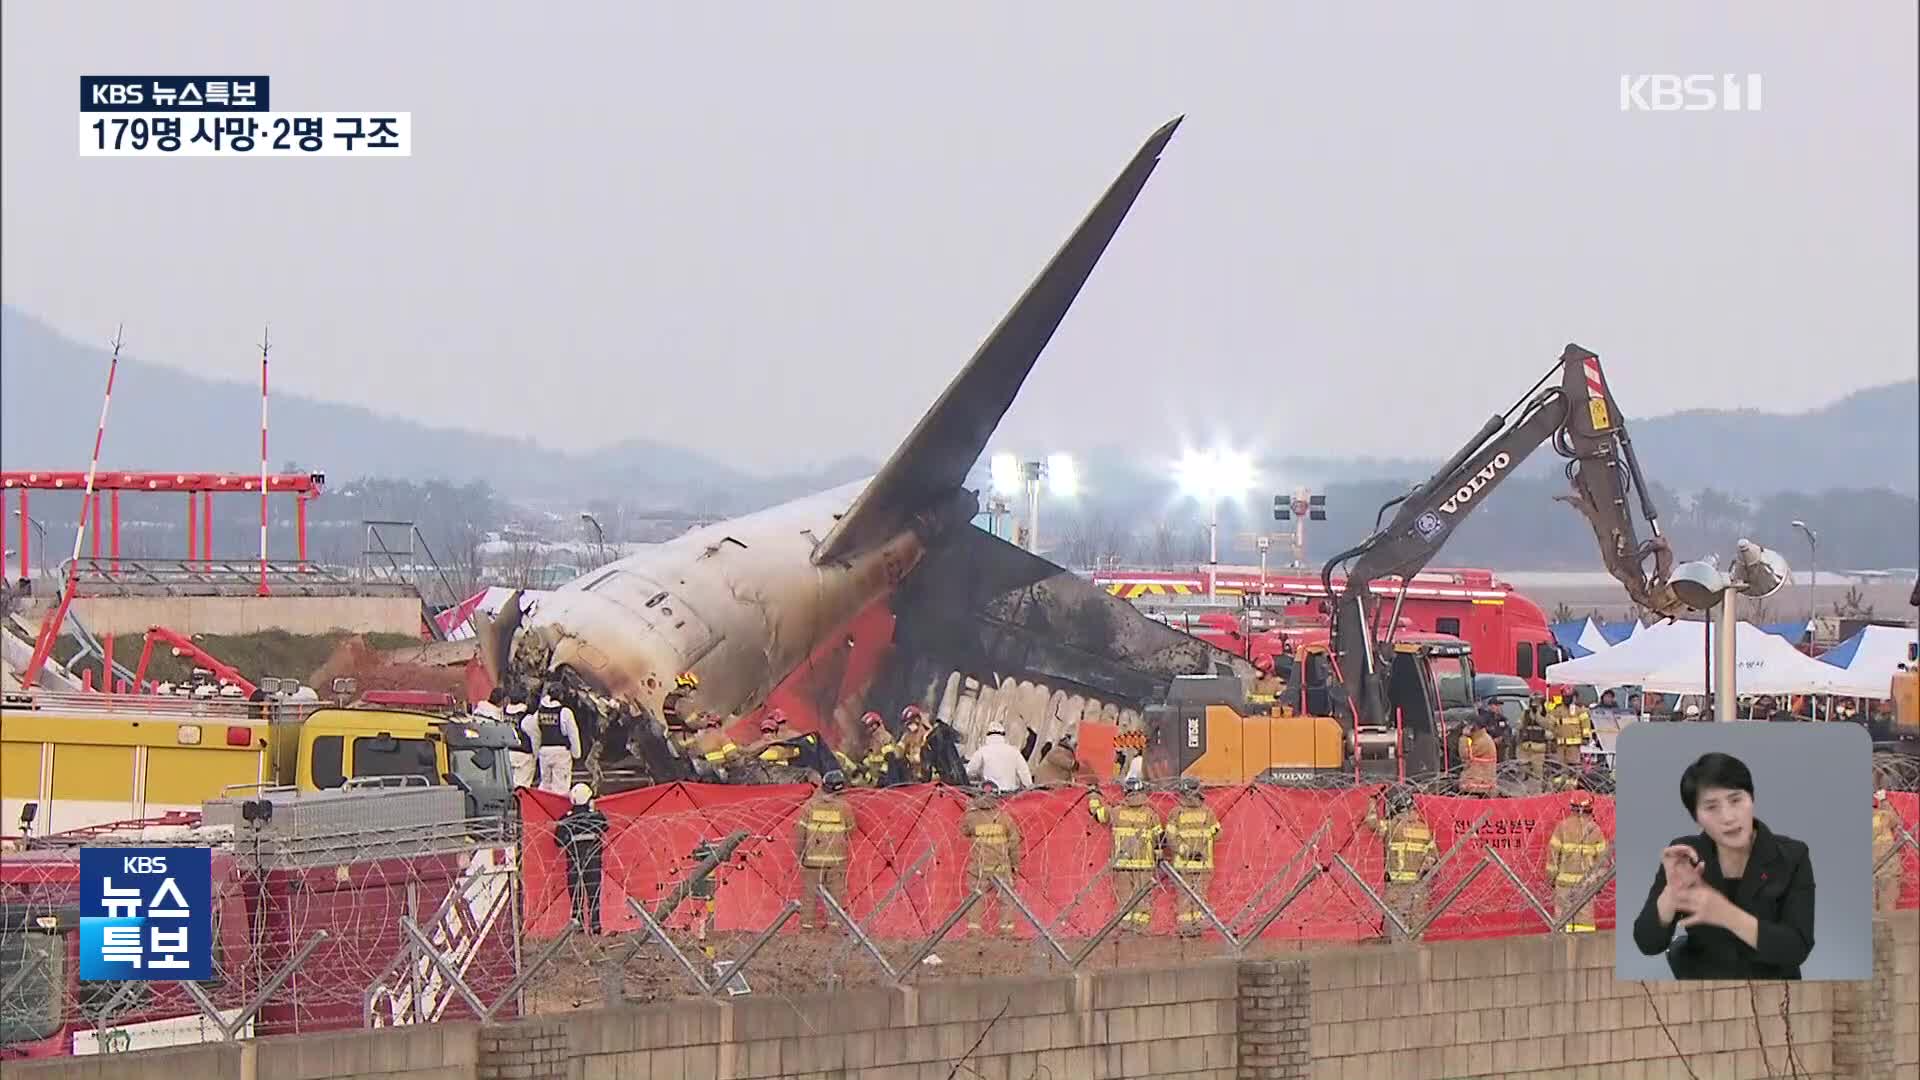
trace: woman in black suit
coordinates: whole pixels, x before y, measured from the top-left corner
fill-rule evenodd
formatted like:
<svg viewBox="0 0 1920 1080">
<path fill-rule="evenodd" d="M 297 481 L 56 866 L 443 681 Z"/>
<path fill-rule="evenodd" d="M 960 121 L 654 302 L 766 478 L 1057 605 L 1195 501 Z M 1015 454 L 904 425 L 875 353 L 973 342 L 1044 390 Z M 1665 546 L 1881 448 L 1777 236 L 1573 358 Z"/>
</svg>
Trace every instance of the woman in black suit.
<svg viewBox="0 0 1920 1080">
<path fill-rule="evenodd" d="M 1703 830 L 1697 835 L 1677 838 L 1662 852 L 1660 869 L 1633 927 L 1634 941 L 1646 956 L 1664 952 L 1676 979 L 1800 979 L 1800 968 L 1813 947 L 1815 914 L 1814 878 L 1807 844 L 1775 833 L 1754 817 L 1754 785 L 1750 770 L 1737 757 L 1709 752 L 1684 770 L 1680 784 L 1681 802 Z"/>
</svg>

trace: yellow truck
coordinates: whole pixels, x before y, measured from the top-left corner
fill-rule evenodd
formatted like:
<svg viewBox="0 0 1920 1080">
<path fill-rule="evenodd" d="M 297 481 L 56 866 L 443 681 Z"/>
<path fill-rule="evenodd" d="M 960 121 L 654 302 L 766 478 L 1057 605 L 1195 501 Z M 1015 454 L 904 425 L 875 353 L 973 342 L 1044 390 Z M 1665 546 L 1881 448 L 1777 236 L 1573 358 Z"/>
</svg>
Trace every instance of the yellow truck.
<svg viewBox="0 0 1920 1080">
<path fill-rule="evenodd" d="M 350 778 L 419 777 L 429 784 L 453 784 L 463 789 L 473 818 L 503 815 L 512 803 L 506 752 L 516 741 L 510 726 L 401 710 L 334 706 L 317 703 L 262 703 L 158 697 L 30 692 L 0 698 L 0 835 L 43 834 L 199 810 L 203 802 L 250 787 L 289 786 L 308 791 L 344 787 Z"/>
</svg>

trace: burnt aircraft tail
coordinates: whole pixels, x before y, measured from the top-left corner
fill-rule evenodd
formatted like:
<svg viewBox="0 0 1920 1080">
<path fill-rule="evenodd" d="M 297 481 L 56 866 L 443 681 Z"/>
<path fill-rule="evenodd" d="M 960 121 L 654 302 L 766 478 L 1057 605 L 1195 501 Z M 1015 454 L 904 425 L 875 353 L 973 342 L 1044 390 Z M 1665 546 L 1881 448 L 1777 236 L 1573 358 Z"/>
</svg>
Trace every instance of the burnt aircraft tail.
<svg viewBox="0 0 1920 1080">
<path fill-rule="evenodd" d="M 1149 138 L 1078 227 L 816 549 L 812 557 L 816 565 L 844 559 L 893 535 L 910 519 L 961 487 L 1024 381 L 1140 193 L 1182 118 L 1175 118 Z"/>
</svg>

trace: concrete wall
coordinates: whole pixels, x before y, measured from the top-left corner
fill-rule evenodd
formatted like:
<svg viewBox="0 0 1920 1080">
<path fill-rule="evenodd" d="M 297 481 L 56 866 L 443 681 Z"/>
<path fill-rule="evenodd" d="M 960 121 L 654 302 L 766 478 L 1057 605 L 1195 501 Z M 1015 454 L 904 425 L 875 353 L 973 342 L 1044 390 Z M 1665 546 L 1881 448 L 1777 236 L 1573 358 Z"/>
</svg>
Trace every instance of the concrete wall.
<svg viewBox="0 0 1920 1080">
<path fill-rule="evenodd" d="M 1336 950 L 1277 960 L 1226 961 L 1165 970 L 1132 970 L 720 1001 L 684 1001 L 537 1017 L 485 1028 L 455 1023 L 5 1066 L 10 1080 L 332 1080 L 363 1076 L 405 1080 L 732 1080 L 773 1076 L 806 1080 L 946 1080 L 950 1073 L 990 1080 L 1170 1077 L 1191 1080 L 1306 1080 L 1323 1077 L 1391 1077 L 1395 1080 L 1662 1080 L 1687 1077 L 1732 1080 L 1792 1075 L 1807 1080 L 1909 1080 L 1920 1076 L 1920 913 L 1905 911 L 1876 925 L 1875 978 L 1861 983 L 1639 984 L 1613 981 L 1611 933 Z"/>
<path fill-rule="evenodd" d="M 345 1080 L 364 1076 L 381 1080 L 474 1080 L 478 1068 L 479 1030 L 477 1024 L 444 1024 L 323 1035 L 278 1037 L 231 1044 L 214 1044 L 62 1059 L 41 1063 L 9 1063 L 1 1070 L 9 1080 L 16 1076 L 45 1080 Z"/>
<path fill-rule="evenodd" d="M 88 629 L 96 635 L 111 634 L 137 637 L 156 624 L 184 634 L 238 635 L 279 628 L 297 634 L 319 634 L 340 630 L 356 633 L 389 633 L 417 635 L 421 627 L 421 606 L 418 597 L 394 596 L 136 597 L 80 597 L 72 605 Z M 125 660 L 138 659 L 137 645 Z"/>
<path fill-rule="evenodd" d="M 544 1077 L 613 1080 L 652 1076 L 707 1080 L 762 1078 L 905 1080 L 947 1076 L 958 1061 L 982 1079 L 1166 1077 L 1188 1080 L 1237 1080 L 1240 970 L 1230 962 L 1183 969 L 984 981 L 721 1003 L 684 1003 L 579 1013 L 509 1025 L 483 1034 L 481 1080 Z"/>
<path fill-rule="evenodd" d="M 1876 925 L 1876 977 L 1865 983 L 1634 983 L 1614 981 L 1612 933 L 1446 943 L 1409 948 L 1344 950 L 1310 956 L 1312 1078 L 1391 1076 L 1399 1080 L 1505 1077 L 1517 1080 L 1662 1080 L 1692 1077 L 1734 1080 L 1780 1076 L 1872 1080 L 1920 1077 L 1920 913 L 1905 911 Z"/>
</svg>

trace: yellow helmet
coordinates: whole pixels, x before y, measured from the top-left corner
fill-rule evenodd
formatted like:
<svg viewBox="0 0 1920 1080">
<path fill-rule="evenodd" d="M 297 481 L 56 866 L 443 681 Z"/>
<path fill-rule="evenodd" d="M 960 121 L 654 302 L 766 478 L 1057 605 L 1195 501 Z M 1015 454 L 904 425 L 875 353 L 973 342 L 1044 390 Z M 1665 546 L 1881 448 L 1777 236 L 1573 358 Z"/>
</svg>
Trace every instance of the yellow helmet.
<svg viewBox="0 0 1920 1080">
<path fill-rule="evenodd" d="M 689 671 L 681 673 L 675 680 L 676 687 L 690 690 L 699 688 L 699 681 L 698 676 Z"/>
</svg>

